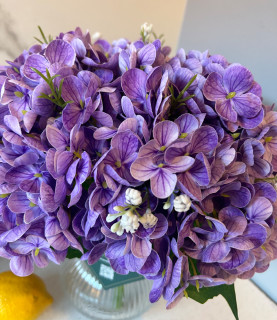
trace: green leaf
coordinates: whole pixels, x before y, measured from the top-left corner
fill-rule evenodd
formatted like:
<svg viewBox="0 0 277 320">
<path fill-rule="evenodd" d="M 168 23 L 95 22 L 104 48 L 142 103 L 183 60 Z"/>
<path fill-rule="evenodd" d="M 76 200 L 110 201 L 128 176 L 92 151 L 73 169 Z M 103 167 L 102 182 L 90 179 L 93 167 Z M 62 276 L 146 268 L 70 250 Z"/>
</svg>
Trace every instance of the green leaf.
<svg viewBox="0 0 277 320">
<path fill-rule="evenodd" d="M 195 75 L 191 78 L 187 84 L 179 94 L 177 98 L 177 100 L 181 99 L 183 95 L 195 80 L 197 76 L 197 74 Z"/>
<path fill-rule="evenodd" d="M 221 295 L 224 297 L 232 311 L 233 314 L 236 320 L 239 320 L 235 290 L 234 285 L 223 285 L 212 287 L 204 287 L 199 289 L 199 293 L 197 290 L 194 286 L 190 285 L 186 290 L 187 293 L 190 298 L 202 304 L 203 304 L 208 300 L 213 298 L 219 295 Z"/>
<path fill-rule="evenodd" d="M 43 44 L 43 40 L 42 42 L 39 38 L 35 37 L 33 38 L 41 44 Z"/>
<path fill-rule="evenodd" d="M 44 33 L 41 27 L 39 25 L 38 28 L 43 39 L 46 44 L 48 44 L 48 42 L 47 38 L 46 38 Z"/>
<path fill-rule="evenodd" d="M 79 250 L 74 249 L 71 247 L 69 247 L 68 250 L 66 258 L 68 259 L 79 258 L 83 255 L 82 254 Z"/>
<path fill-rule="evenodd" d="M 37 73 L 40 77 L 44 79 L 47 84 L 49 84 L 49 82 L 47 78 L 37 69 L 33 67 L 30 67 L 31 70 Z"/>
</svg>

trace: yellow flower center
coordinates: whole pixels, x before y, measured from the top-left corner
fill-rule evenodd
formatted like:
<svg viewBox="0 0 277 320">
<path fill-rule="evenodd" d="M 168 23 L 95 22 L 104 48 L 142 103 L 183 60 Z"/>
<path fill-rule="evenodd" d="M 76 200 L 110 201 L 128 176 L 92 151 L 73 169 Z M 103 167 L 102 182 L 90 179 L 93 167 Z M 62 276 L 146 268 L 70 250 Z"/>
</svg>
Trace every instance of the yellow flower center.
<svg viewBox="0 0 277 320">
<path fill-rule="evenodd" d="M 226 99 L 230 99 L 234 97 L 235 97 L 236 93 L 237 92 L 230 92 L 226 97 Z"/>
</svg>

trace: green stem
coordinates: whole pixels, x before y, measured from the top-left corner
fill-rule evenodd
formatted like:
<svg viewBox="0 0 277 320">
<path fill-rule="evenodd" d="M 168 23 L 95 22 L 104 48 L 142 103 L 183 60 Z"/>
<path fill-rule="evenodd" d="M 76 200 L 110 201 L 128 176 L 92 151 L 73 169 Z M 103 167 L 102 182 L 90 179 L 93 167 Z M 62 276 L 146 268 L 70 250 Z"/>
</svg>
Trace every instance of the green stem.
<svg viewBox="0 0 277 320">
<path fill-rule="evenodd" d="M 117 310 L 122 308 L 123 306 L 124 291 L 124 287 L 123 285 L 118 287 L 117 286 L 116 301 L 116 308 Z"/>
</svg>

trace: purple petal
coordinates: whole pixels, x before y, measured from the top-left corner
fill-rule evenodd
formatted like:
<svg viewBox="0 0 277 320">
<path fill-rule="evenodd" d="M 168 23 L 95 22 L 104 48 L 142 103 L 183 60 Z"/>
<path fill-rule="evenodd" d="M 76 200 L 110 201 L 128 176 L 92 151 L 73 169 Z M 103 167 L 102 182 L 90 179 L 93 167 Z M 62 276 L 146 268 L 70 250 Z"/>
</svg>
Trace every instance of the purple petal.
<svg viewBox="0 0 277 320">
<path fill-rule="evenodd" d="M 91 265 L 98 261 L 105 252 L 106 248 L 107 248 L 107 244 L 105 243 L 97 243 L 90 252 L 89 255 L 88 260 L 87 260 L 89 265 Z"/>
<path fill-rule="evenodd" d="M 232 99 L 233 103 L 233 107 L 238 114 L 240 116 L 246 118 L 252 118 L 258 114 L 262 107 L 262 102 L 260 98 L 255 95 L 251 93 L 247 93 L 240 96 L 236 96 Z"/>
<path fill-rule="evenodd" d="M 53 147 L 57 150 L 63 150 L 67 147 L 69 143 L 69 139 L 57 128 L 51 125 L 48 125 L 46 128 L 46 135 L 48 140 Z"/>
<path fill-rule="evenodd" d="M 23 277 L 28 276 L 33 273 L 34 269 L 32 258 L 28 255 L 28 256 L 21 255 L 19 256 L 12 257 L 12 259 L 10 261 L 10 268 L 13 273 L 18 276 Z"/>
<path fill-rule="evenodd" d="M 55 155 L 55 159 L 56 165 L 55 169 L 58 176 L 65 175 L 73 159 L 73 153 L 68 151 L 63 151 L 59 153 L 56 153 Z"/>
<path fill-rule="evenodd" d="M 54 200 L 54 192 L 52 188 L 47 184 L 43 182 L 42 182 L 40 190 L 41 199 L 43 207 L 46 212 L 51 212 L 55 211 L 58 207 L 58 205 Z"/>
<path fill-rule="evenodd" d="M 10 115 L 6 115 L 5 117 L 4 115 L 4 122 L 7 127 L 12 131 L 18 135 L 22 135 L 22 134 L 18 119 L 14 116 Z"/>
<path fill-rule="evenodd" d="M 184 88 L 188 83 L 194 75 L 194 73 L 188 69 L 186 68 L 178 68 L 174 73 L 174 83 L 179 90 L 180 91 L 184 89 Z M 194 92 L 197 86 L 197 82 L 195 81 L 190 85 L 189 90 L 189 92 Z"/>
<path fill-rule="evenodd" d="M 209 163 L 205 155 L 201 153 L 200 153 L 195 157 L 195 161 L 193 165 L 190 169 L 189 172 L 191 176 L 200 186 L 205 186 L 209 184 L 210 182 L 211 175 L 211 171 Z"/>
<path fill-rule="evenodd" d="M 234 236 L 242 235 L 246 228 L 247 224 L 247 220 L 246 220 L 244 215 L 241 210 L 231 206 L 222 209 L 219 213 L 219 220 L 223 222 L 228 230 L 228 231 L 229 236 L 236 237 Z"/>
<path fill-rule="evenodd" d="M 146 258 L 140 259 L 142 258 L 138 258 L 135 256 L 130 252 L 128 254 L 124 255 L 126 268 L 130 271 L 133 272 L 138 272 L 142 267 L 145 263 L 146 262 Z M 150 257 L 149 255 L 148 259 Z"/>
<path fill-rule="evenodd" d="M 57 63 L 61 65 L 67 65 L 71 67 L 74 64 L 76 56 L 75 52 L 73 48 L 68 42 L 58 39 L 57 39 L 50 42 L 45 51 L 45 55 L 51 64 L 53 64 Z"/>
<path fill-rule="evenodd" d="M 193 135 L 191 142 L 190 151 L 192 153 L 201 153 L 199 152 L 207 153 L 211 151 L 217 146 L 218 142 L 218 137 L 217 133 L 214 128 L 213 128 L 209 126 L 204 126 L 195 131 Z"/>
<path fill-rule="evenodd" d="M 7 203 L 9 209 L 15 213 L 25 213 L 29 208 L 30 210 L 30 201 L 27 197 L 25 192 L 13 192 L 10 196 Z"/>
<path fill-rule="evenodd" d="M 251 222 L 260 223 L 264 221 L 272 215 L 273 209 L 271 202 L 267 199 L 263 197 L 257 197 L 247 206 L 246 211 L 246 215 L 247 219 L 251 221 Z"/>
<path fill-rule="evenodd" d="M 165 216 L 161 214 L 157 214 L 155 215 L 158 219 L 158 220 L 154 230 L 151 234 L 150 237 L 150 239 L 158 239 L 165 235 L 168 229 L 168 222 Z"/>
<path fill-rule="evenodd" d="M 111 265 L 111 266 L 117 273 L 122 274 L 124 275 L 129 273 L 128 269 L 126 268 L 125 261 L 125 257 L 123 256 L 117 259 L 110 259 L 109 261 Z"/>
<path fill-rule="evenodd" d="M 136 154 L 139 145 L 137 136 L 130 131 L 129 130 L 125 132 L 120 132 L 115 135 L 112 140 L 111 143 L 112 148 L 116 148 L 118 151 L 121 163 L 122 162 L 128 163 L 126 162 L 132 157 L 135 152 Z"/>
<path fill-rule="evenodd" d="M 176 157 L 175 158 L 170 160 L 171 161 L 167 161 L 167 154 L 170 153 L 171 149 L 170 151 L 171 148 L 169 148 L 166 153 L 165 156 L 165 160 L 166 160 L 168 165 L 167 168 L 167 169 L 173 173 L 182 172 L 183 172 L 191 168 L 195 161 L 193 158 L 188 156 Z"/>
<path fill-rule="evenodd" d="M 7 173 L 5 177 L 7 182 L 16 184 L 20 184 L 21 182 L 25 180 L 31 179 L 33 178 L 35 173 L 36 173 L 33 167 L 31 166 L 19 166 L 15 168 L 11 168 Z"/>
<path fill-rule="evenodd" d="M 133 105 L 131 101 L 128 97 L 124 96 L 123 96 L 121 100 L 122 109 L 124 113 L 127 116 L 125 117 L 131 118 L 136 117 L 136 114 L 135 114 Z"/>
<path fill-rule="evenodd" d="M 251 194 L 248 188 L 242 187 L 238 190 L 234 190 L 226 191 L 226 194 L 231 197 L 231 204 L 236 207 L 242 208 L 246 206 L 249 202 L 251 198 Z"/>
<path fill-rule="evenodd" d="M 59 233 L 59 234 L 48 237 L 47 239 L 50 245 L 56 250 L 62 251 L 68 248 L 70 244 L 68 240 L 64 235 L 63 233 Z"/>
<path fill-rule="evenodd" d="M 218 241 L 218 242 L 210 244 L 209 246 L 205 248 L 202 254 L 202 258 L 201 261 L 206 263 L 219 262 L 227 256 L 230 251 L 228 244 L 223 241 Z"/>
<path fill-rule="evenodd" d="M 202 195 L 201 190 L 198 184 L 194 180 L 191 174 L 187 171 L 178 175 L 178 180 L 180 184 L 180 189 L 189 196 L 189 197 L 198 201 L 201 201 L 202 199 Z"/>
<path fill-rule="evenodd" d="M 76 105 L 77 103 L 79 106 L 80 101 L 83 101 L 85 89 L 85 85 L 83 83 L 78 77 L 74 76 L 69 76 L 65 78 L 64 77 L 64 82 L 62 88 L 62 98 L 66 101 L 74 101 Z"/>
<path fill-rule="evenodd" d="M 71 192 L 70 201 L 68 205 L 68 208 L 76 204 L 80 199 L 82 195 L 82 186 L 81 184 L 77 182 L 74 187 L 72 191 Z"/>
<path fill-rule="evenodd" d="M 164 146 L 168 146 L 178 138 L 179 134 L 179 130 L 178 126 L 174 122 L 166 120 L 157 124 L 154 128 L 153 133 L 154 139 L 159 143 L 161 147 Z"/>
<path fill-rule="evenodd" d="M 252 87 L 253 83 L 253 77 L 250 71 L 244 67 L 236 64 L 237 65 L 232 65 L 227 68 L 224 73 L 223 80 L 224 85 L 228 92 L 244 93 L 250 89 Z"/>
<path fill-rule="evenodd" d="M 24 221 L 27 225 L 28 224 L 44 216 L 45 216 L 45 212 L 41 210 L 41 208 L 37 206 L 30 208 L 25 212 L 24 217 Z"/>
<path fill-rule="evenodd" d="M 137 55 L 139 65 L 144 66 L 153 64 L 156 58 L 156 50 L 154 45 L 150 43 L 146 45 L 141 49 L 140 49 Z"/>
<path fill-rule="evenodd" d="M 224 119 L 232 122 L 236 122 L 237 120 L 237 114 L 233 107 L 233 103 L 232 99 L 227 99 L 229 100 L 223 99 L 219 100 L 217 100 L 216 103 L 215 108 L 217 113 Z"/>
<path fill-rule="evenodd" d="M 49 85 L 44 82 L 35 87 L 32 96 L 32 111 L 38 115 L 42 116 L 47 117 L 51 116 L 55 108 L 55 106 L 52 102 L 47 99 L 43 98 L 39 98 L 42 93 L 47 95 L 51 94 L 51 90 L 49 86 Z"/>
<path fill-rule="evenodd" d="M 182 115 L 175 120 L 175 123 L 179 126 L 180 132 L 181 133 L 191 133 L 198 129 L 199 125 L 199 123 L 195 116 L 192 115 L 188 113 Z"/>
<path fill-rule="evenodd" d="M 146 82 L 147 76 L 145 72 L 139 69 L 135 68 L 127 71 L 123 74 L 121 82 L 122 88 L 127 97 L 129 97 L 132 101 L 142 103 L 146 100 Z"/>
<path fill-rule="evenodd" d="M 140 270 L 140 274 L 154 275 L 158 273 L 161 267 L 161 262 L 159 256 L 156 251 L 152 250 L 150 255 L 147 258 L 143 266 Z"/>
<path fill-rule="evenodd" d="M 82 108 L 78 105 L 80 104 L 73 103 L 69 103 L 65 108 L 62 113 L 62 118 L 63 124 L 66 129 L 66 130 L 70 131 L 76 124 L 80 124 L 82 120 L 83 112 Z"/>
<path fill-rule="evenodd" d="M 117 130 L 106 127 L 99 127 L 101 128 L 97 128 L 93 135 L 93 137 L 97 140 L 107 140 L 111 138 L 116 134 Z"/>
<path fill-rule="evenodd" d="M 74 38 L 71 43 L 71 44 L 75 51 L 77 56 L 83 58 L 85 57 L 86 53 L 86 48 L 82 40 L 78 38 Z"/>
<path fill-rule="evenodd" d="M 29 180 L 25 180 L 20 183 L 19 188 L 24 191 L 30 193 L 39 193 L 40 187 L 40 179 L 38 178 L 33 178 Z"/>
<path fill-rule="evenodd" d="M 45 250 L 41 250 L 38 254 L 39 255 L 32 254 L 32 256 L 36 265 L 37 265 L 37 267 L 41 268 L 45 268 L 49 263 L 49 261 L 47 256 L 45 252 L 42 252 Z"/>
<path fill-rule="evenodd" d="M 249 252 L 247 251 L 242 251 L 234 249 L 231 249 L 230 254 L 229 252 L 230 258 L 227 262 L 221 263 L 220 262 L 220 267 L 227 270 L 230 269 L 234 269 L 241 265 L 247 260 L 249 256 Z"/>
<path fill-rule="evenodd" d="M 41 77 L 34 71 L 30 68 L 34 68 L 41 72 L 41 73 L 45 75 L 46 73 L 46 69 L 49 68 L 49 63 L 42 55 L 38 54 L 33 54 L 29 56 L 28 57 L 25 62 L 23 69 L 23 72 L 26 77 L 32 80 L 38 81 L 38 83 L 41 79 Z"/>
<path fill-rule="evenodd" d="M 67 190 L 67 186 L 65 180 L 65 178 L 66 177 L 62 176 L 58 178 L 57 177 L 55 189 L 54 200 L 55 202 L 61 204 L 64 200 L 66 196 Z"/>
<path fill-rule="evenodd" d="M 26 224 L 22 224 L 18 226 L 17 226 L 14 228 L 9 230 L 5 233 L 1 235 L 1 241 L 6 242 L 13 242 L 21 238 L 30 227 L 30 225 Z"/>
<path fill-rule="evenodd" d="M 132 236 L 131 247 L 132 252 L 136 257 L 141 258 L 147 258 L 151 253 L 152 246 L 151 242 L 147 239 L 144 239 L 140 238 L 135 235 Z"/>
<path fill-rule="evenodd" d="M 150 180 L 151 188 L 151 189 L 153 193 L 157 198 L 162 199 L 166 198 L 170 196 L 174 190 L 177 182 L 177 177 L 176 175 L 171 173 L 168 169 L 162 168 L 158 168 L 154 176 L 152 176 Z"/>
<path fill-rule="evenodd" d="M 228 240 L 228 245 L 233 248 L 240 250 L 251 250 L 251 249 L 260 247 L 265 241 L 267 236 L 266 231 L 266 229 L 262 226 L 258 224 L 249 224 L 248 225 L 244 232 L 242 236 L 239 236 L 235 238 Z"/>
<path fill-rule="evenodd" d="M 219 73 L 213 72 L 208 77 L 205 83 L 203 90 L 203 92 L 206 98 L 211 101 L 215 101 L 221 99 L 225 100 L 227 93 L 223 86 L 223 81 L 222 77 Z"/>
<path fill-rule="evenodd" d="M 239 117 L 239 122 L 240 126 L 246 129 L 252 129 L 257 127 L 262 121 L 264 117 L 264 112 L 263 107 L 258 114 L 254 117 L 250 118 Z"/>
<path fill-rule="evenodd" d="M 126 239 L 108 244 L 105 254 L 108 259 L 116 259 L 123 256 L 126 252 L 125 253 L 126 247 Z"/>
<path fill-rule="evenodd" d="M 157 168 L 153 163 L 152 158 L 148 157 L 143 157 L 136 159 L 132 164 L 130 170 L 133 177 L 138 180 L 142 181 L 146 181 L 150 179 L 156 174 L 158 169 Z"/>
<path fill-rule="evenodd" d="M 269 199 L 270 201 L 274 203 L 275 202 L 277 197 L 276 192 L 276 191 L 272 185 L 268 183 L 264 182 L 254 183 L 255 191 L 255 195 L 258 197 L 265 197 Z"/>
</svg>

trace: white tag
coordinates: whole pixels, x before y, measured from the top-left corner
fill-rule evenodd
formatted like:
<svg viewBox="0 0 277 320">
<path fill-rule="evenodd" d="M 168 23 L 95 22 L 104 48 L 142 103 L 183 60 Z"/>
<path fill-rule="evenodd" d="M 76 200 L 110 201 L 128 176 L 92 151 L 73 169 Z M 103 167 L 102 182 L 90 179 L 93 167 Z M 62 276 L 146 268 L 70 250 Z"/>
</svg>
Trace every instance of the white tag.
<svg viewBox="0 0 277 320">
<path fill-rule="evenodd" d="M 114 270 L 110 267 L 106 265 L 102 264 L 100 266 L 99 275 L 107 279 L 112 280 L 114 279 Z"/>
</svg>

